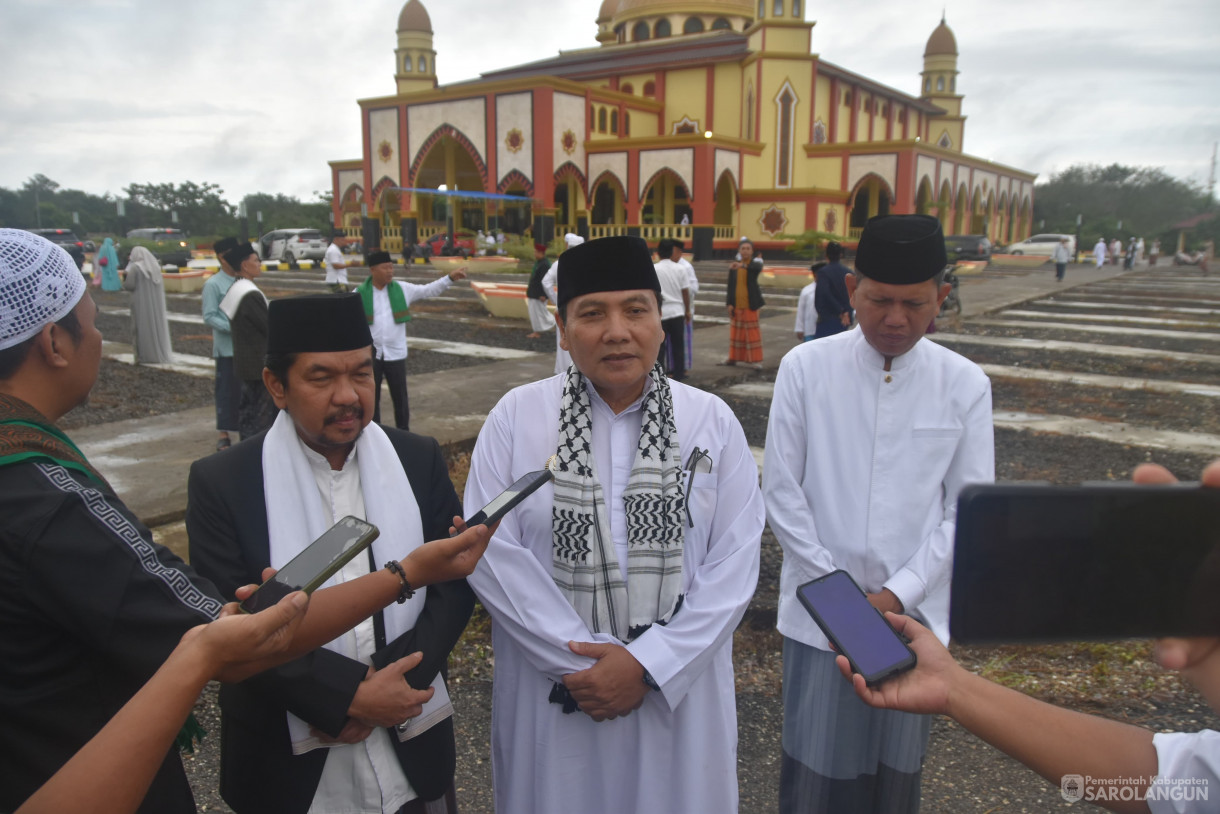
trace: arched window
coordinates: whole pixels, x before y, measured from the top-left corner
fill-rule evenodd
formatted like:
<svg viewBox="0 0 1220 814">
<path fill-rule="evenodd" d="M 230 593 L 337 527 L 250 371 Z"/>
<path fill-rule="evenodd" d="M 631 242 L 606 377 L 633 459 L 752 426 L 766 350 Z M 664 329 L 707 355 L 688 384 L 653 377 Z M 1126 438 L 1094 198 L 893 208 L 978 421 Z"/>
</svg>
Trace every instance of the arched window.
<svg viewBox="0 0 1220 814">
<path fill-rule="evenodd" d="M 702 19 L 698 17 L 688 17 L 684 24 L 683 31 L 684 34 L 694 34 L 703 32 L 705 29 L 704 23 Z"/>
<path fill-rule="evenodd" d="M 617 135 L 618 133 L 618 113 L 616 109 L 610 112 L 610 133 Z"/>
<path fill-rule="evenodd" d="M 644 41 L 650 39 L 650 32 L 648 24 L 644 21 L 640 21 L 633 27 L 632 36 L 633 41 Z"/>
<path fill-rule="evenodd" d="M 421 55 L 418 62 L 419 68 L 419 72 L 423 73 L 427 73 L 427 62 L 426 57 Z"/>
<path fill-rule="evenodd" d="M 758 13 L 757 15 L 760 20 L 765 16 L 765 0 L 759 0 L 758 5 Z"/>
<path fill-rule="evenodd" d="M 633 94 L 634 92 L 633 85 L 630 83 L 623 83 L 620 87 L 620 92 L 627 94 Z"/>
<path fill-rule="evenodd" d="M 665 38 L 671 36 L 672 30 L 671 25 L 668 19 L 662 17 L 655 25 L 654 33 L 656 38 Z"/>
<path fill-rule="evenodd" d="M 711 26 L 711 30 L 731 30 L 732 28 L 731 23 L 726 18 L 720 17 L 713 22 Z"/>
<path fill-rule="evenodd" d="M 773 11 L 773 16 L 778 17 L 783 17 L 783 0 L 774 0 Z"/>
<path fill-rule="evenodd" d="M 778 187 L 789 187 L 791 183 L 791 168 L 792 156 L 795 95 L 790 87 L 786 85 L 777 100 L 777 142 L 778 146 L 777 153 L 776 183 Z"/>
<path fill-rule="evenodd" d="M 623 136 L 630 136 L 630 113 L 625 111 L 623 115 Z"/>
<path fill-rule="evenodd" d="M 646 97 L 655 97 L 656 93 L 655 82 L 649 80 L 644 83 L 643 90 L 643 95 Z"/>
<path fill-rule="evenodd" d="M 409 54 L 404 57 L 403 64 L 404 68 L 404 72 L 408 73 L 412 72 L 413 66 L 413 62 L 411 57 Z"/>
<path fill-rule="evenodd" d="M 938 92 L 943 92 L 945 88 L 944 76 L 938 76 L 936 85 Z"/>
<path fill-rule="evenodd" d="M 931 78 L 926 76 L 924 83 L 924 93 L 926 94 L 931 92 Z"/>
<path fill-rule="evenodd" d="M 792 13 L 793 16 L 798 18 L 802 17 L 801 4 L 801 0 L 793 0 Z"/>
<path fill-rule="evenodd" d="M 598 132 L 603 133 L 607 132 L 607 110 L 603 107 L 598 109 Z"/>
<path fill-rule="evenodd" d="M 950 92 L 955 93 L 955 77 L 951 77 L 950 80 L 950 87 L 949 85 Z"/>
<path fill-rule="evenodd" d="M 747 140 L 754 140 L 755 136 L 754 131 L 754 111 L 755 105 L 753 89 L 751 85 L 747 90 L 746 101 L 746 136 Z"/>
</svg>

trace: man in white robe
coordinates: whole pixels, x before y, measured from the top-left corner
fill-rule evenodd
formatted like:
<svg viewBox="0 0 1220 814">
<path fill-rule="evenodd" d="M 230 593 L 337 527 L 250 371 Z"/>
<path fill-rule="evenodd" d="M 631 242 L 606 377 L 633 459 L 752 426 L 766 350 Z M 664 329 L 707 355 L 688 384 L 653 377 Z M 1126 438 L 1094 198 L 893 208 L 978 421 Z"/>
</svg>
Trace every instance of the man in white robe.
<svg viewBox="0 0 1220 814">
<path fill-rule="evenodd" d="M 977 364 L 921 337 L 950 289 L 942 280 L 947 257 L 938 220 L 921 214 L 871 218 L 861 236 L 853 275 L 846 280 L 859 327 L 794 349 L 783 358 L 777 376 L 766 445 L 763 484 L 770 524 L 784 551 L 776 626 L 784 637 L 784 720 L 780 812 L 918 811 L 920 774 L 931 718 L 864 706 L 839 674 L 826 638 L 796 598 L 797 587 L 840 568 L 850 573 L 876 608 L 919 617 L 944 641 L 948 641 L 948 604 L 957 496 L 965 484 L 994 480 L 994 455 L 990 383 Z"/>
<path fill-rule="evenodd" d="M 1104 238 L 1102 236 L 1094 247 L 1094 256 L 1096 267 L 1099 268 L 1105 263 L 1107 252 L 1107 246 Z"/>
<path fill-rule="evenodd" d="M 667 379 L 655 364 L 662 339 L 658 283 L 645 243 L 637 237 L 611 237 L 571 249 L 559 258 L 559 328 L 576 370 L 514 389 L 492 410 L 475 446 L 465 498 L 466 506 L 482 506 L 518 478 L 555 458 L 555 479 L 506 516 L 470 584 L 492 616 L 496 658 L 492 716 L 492 758 L 497 811 L 501 814 L 619 814 L 623 812 L 733 812 L 737 811 L 735 696 L 731 637 L 755 589 L 764 516 L 755 463 L 738 420 L 719 398 Z M 568 483 L 583 478 L 598 499 L 590 505 L 571 499 Z M 596 562 L 597 579 L 585 590 L 573 589 L 576 573 Z"/>
<path fill-rule="evenodd" d="M 545 292 L 552 302 L 557 302 L 557 284 L 559 263 L 557 259 L 543 277 L 542 284 Z M 554 369 L 555 374 L 561 374 L 567 371 L 571 363 L 569 352 L 562 346 L 560 331 L 556 331 L 556 353 Z M 569 249 L 584 243 L 584 238 L 574 233 L 568 233 L 564 235 L 565 243 Z"/>
</svg>

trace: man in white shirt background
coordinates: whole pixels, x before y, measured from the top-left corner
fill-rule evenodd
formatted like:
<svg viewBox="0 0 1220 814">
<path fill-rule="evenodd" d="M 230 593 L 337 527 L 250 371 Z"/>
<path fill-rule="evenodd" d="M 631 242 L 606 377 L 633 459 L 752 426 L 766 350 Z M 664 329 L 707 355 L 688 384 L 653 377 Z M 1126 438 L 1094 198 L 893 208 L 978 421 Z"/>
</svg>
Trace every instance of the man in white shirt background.
<svg viewBox="0 0 1220 814">
<path fill-rule="evenodd" d="M 418 300 L 440 295 L 456 281 L 467 278 L 466 268 L 459 268 L 425 286 L 394 280 L 392 257 L 385 251 L 373 251 L 366 257 L 371 275 L 357 288 L 372 332 L 374 348 L 375 395 L 373 421 L 380 423 L 381 380 L 386 379 L 394 410 L 395 426 L 404 430 L 409 429 L 409 409 L 406 371 L 407 349 L 406 323 L 410 321 L 410 304 Z"/>
<path fill-rule="evenodd" d="M 341 249 L 349 243 L 345 235 L 333 234 L 324 256 L 324 263 L 326 271 L 325 281 L 332 293 L 344 293 L 348 290 L 347 263 Z"/>
<path fill-rule="evenodd" d="M 676 251 L 671 240 L 660 241 L 657 252 L 660 259 L 654 266 L 660 283 L 662 296 L 661 311 L 662 327 L 667 339 L 661 349 L 659 361 L 667 364 L 667 371 L 672 378 L 680 381 L 685 378 L 686 364 L 686 330 L 692 319 L 692 294 L 689 288 L 686 270 L 671 258 Z"/>
<path fill-rule="evenodd" d="M 817 327 L 817 314 L 815 303 L 818 269 L 826 265 L 824 261 L 811 266 L 812 281 L 803 287 L 799 295 L 794 328 L 798 342 L 814 340 Z"/>
<path fill-rule="evenodd" d="M 922 762 L 930 730 L 930 717 L 867 707 L 841 678 L 828 643 L 796 597 L 797 586 L 840 568 L 850 573 L 879 610 L 906 613 L 924 621 L 944 642 L 948 640 L 948 597 L 958 492 L 967 484 L 994 480 L 994 453 L 990 382 L 976 364 L 922 337 L 950 288 L 942 281 L 947 260 L 942 232 L 937 219 L 917 214 L 871 218 L 861 235 L 854 272 L 846 281 L 858 328 L 795 347 L 780 363 L 769 421 L 762 481 L 770 524 L 784 551 L 777 626 L 784 637 L 784 716 L 780 812 L 917 812 Z"/>
</svg>

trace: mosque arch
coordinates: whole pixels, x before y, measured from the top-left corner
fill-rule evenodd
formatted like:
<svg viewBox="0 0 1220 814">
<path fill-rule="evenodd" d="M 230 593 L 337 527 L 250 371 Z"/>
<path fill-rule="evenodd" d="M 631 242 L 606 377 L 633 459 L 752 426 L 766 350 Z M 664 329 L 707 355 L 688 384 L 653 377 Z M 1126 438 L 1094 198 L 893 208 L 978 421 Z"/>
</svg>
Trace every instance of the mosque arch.
<svg viewBox="0 0 1220 814">
<path fill-rule="evenodd" d="M 726 18 L 720 17 L 713 21 L 711 25 L 711 30 L 732 30 L 732 25 Z"/>
<path fill-rule="evenodd" d="M 359 226 L 362 215 L 361 206 L 363 199 L 363 187 L 356 183 L 349 185 L 340 198 L 340 223 L 344 226 Z"/>
<path fill-rule="evenodd" d="M 412 163 L 409 175 L 410 186 L 437 188 L 442 182 L 451 189 L 486 190 L 488 181 L 486 164 L 468 137 L 451 125 L 443 123 L 424 142 Z M 453 179 L 445 177 L 444 152 L 439 155 L 441 162 L 438 180 L 434 183 L 426 183 L 438 175 L 434 162 L 430 161 L 438 146 L 445 151 L 452 151 L 461 167 L 455 169 Z"/>
<path fill-rule="evenodd" d="M 966 217 L 970 208 L 970 202 L 967 188 L 964 182 L 959 185 L 955 203 L 955 208 L 954 227 L 951 234 L 963 234 L 963 228 L 967 224 Z"/>
<path fill-rule="evenodd" d="M 857 183 L 848 198 L 849 214 L 849 227 L 854 228 L 862 228 L 870 217 L 890 214 L 895 198 L 893 189 L 885 179 L 874 173 L 867 173 Z"/>
<path fill-rule="evenodd" d="M 997 211 L 998 219 L 995 243 L 1000 244 L 1006 244 L 1010 242 L 1008 237 L 1011 221 L 1011 215 L 1007 191 L 1001 193 L 997 205 Z"/>
<path fill-rule="evenodd" d="M 654 38 L 660 39 L 669 37 L 672 33 L 672 27 L 670 21 L 666 18 L 661 18 L 656 23 L 654 27 L 653 34 Z"/>
<path fill-rule="evenodd" d="M 704 21 L 699 17 L 692 16 L 687 18 L 683 26 L 683 34 L 693 34 L 702 33 L 705 29 Z"/>
<path fill-rule="evenodd" d="M 589 189 L 590 224 L 622 224 L 626 223 L 625 205 L 626 193 L 624 183 L 612 172 L 607 170 L 597 177 Z"/>
<path fill-rule="evenodd" d="M 518 170 L 513 169 L 502 178 L 497 186 L 497 192 L 500 194 L 510 194 L 509 190 L 517 190 L 531 197 L 534 193 L 534 186 L 533 182 Z"/>
<path fill-rule="evenodd" d="M 715 189 L 714 194 L 715 206 L 713 216 L 714 225 L 727 226 L 734 226 L 737 207 L 737 192 L 736 181 L 731 171 L 727 169 L 722 172 Z"/>
<path fill-rule="evenodd" d="M 990 240 L 994 241 L 996 226 L 996 202 L 994 189 L 988 191 L 985 205 L 983 207 L 983 214 L 982 231 L 976 233 L 984 234 Z"/>
<path fill-rule="evenodd" d="M 632 37 L 633 41 L 647 41 L 650 37 L 650 30 L 647 22 L 641 21 L 636 23 L 632 30 Z"/>
<path fill-rule="evenodd" d="M 920 179 L 917 189 L 915 204 L 915 212 L 918 214 L 931 214 L 931 210 L 936 207 L 937 203 L 933 198 L 932 186 L 929 176 L 925 175 Z"/>
<path fill-rule="evenodd" d="M 941 222 L 942 230 L 945 234 L 950 234 L 950 227 L 952 216 L 954 203 L 951 186 L 949 181 L 945 178 L 942 182 L 937 201 L 937 207 L 939 211 L 938 216 Z"/>
<path fill-rule="evenodd" d="M 620 92 L 633 95 L 634 91 L 633 85 L 629 82 L 623 83 L 620 87 Z"/>
<path fill-rule="evenodd" d="M 578 213 L 587 209 L 584 174 L 572 163 L 567 161 L 554 175 L 554 206 L 556 213 L 556 229 L 571 232 L 578 231 Z"/>
<path fill-rule="evenodd" d="M 692 216 L 690 193 L 681 176 L 675 171 L 666 167 L 657 171 L 642 188 L 640 216 L 642 224 L 678 224 L 684 215 Z"/>
<path fill-rule="evenodd" d="M 556 170 L 553 177 L 555 184 L 565 182 L 570 179 L 575 179 L 583 196 L 587 196 L 589 188 L 586 176 L 574 162 L 567 161 Z"/>
<path fill-rule="evenodd" d="M 642 92 L 644 97 L 656 97 L 656 86 L 654 81 L 649 80 L 644 83 Z"/>
</svg>

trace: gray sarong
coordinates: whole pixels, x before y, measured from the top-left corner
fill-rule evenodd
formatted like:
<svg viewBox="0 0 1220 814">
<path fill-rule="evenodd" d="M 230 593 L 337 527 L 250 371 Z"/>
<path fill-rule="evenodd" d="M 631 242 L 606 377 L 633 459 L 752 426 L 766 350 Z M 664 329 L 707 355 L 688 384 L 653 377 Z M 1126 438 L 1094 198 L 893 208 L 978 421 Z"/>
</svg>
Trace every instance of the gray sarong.
<svg viewBox="0 0 1220 814">
<path fill-rule="evenodd" d="M 875 709 L 863 703 L 836 667 L 833 653 L 813 648 L 785 637 L 783 653 L 783 694 L 784 712 L 779 811 L 783 814 L 823 812 L 879 812 L 895 814 L 919 811 L 921 771 L 931 727 L 931 716 Z"/>
</svg>

